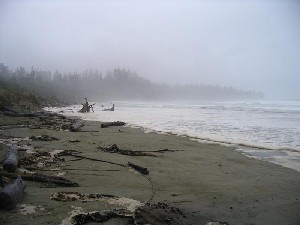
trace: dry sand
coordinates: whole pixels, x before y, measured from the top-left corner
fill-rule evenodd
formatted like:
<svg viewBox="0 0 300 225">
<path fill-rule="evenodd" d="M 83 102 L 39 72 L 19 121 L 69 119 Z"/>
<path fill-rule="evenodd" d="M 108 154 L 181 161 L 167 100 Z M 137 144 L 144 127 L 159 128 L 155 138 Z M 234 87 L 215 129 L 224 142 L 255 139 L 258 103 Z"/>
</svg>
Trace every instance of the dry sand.
<svg viewBox="0 0 300 225">
<path fill-rule="evenodd" d="M 27 224 L 33 225 L 50 224 L 68 224 L 69 213 L 74 210 L 89 212 L 123 207 L 123 205 L 112 204 L 106 201 L 96 201 L 90 202 L 74 201 L 62 202 L 49 199 L 55 193 L 61 191 L 108 194 L 132 199 L 142 202 L 150 201 L 150 203 L 164 202 L 181 208 L 195 216 L 193 224 L 205 225 L 208 221 L 225 221 L 232 225 L 252 224 L 281 225 L 300 225 L 300 174 L 296 171 L 273 164 L 249 158 L 237 152 L 232 148 L 214 144 L 205 144 L 192 141 L 184 137 L 151 133 L 144 134 L 142 130 L 125 127 L 112 127 L 101 129 L 100 122 L 84 121 L 85 125 L 82 130 L 98 132 L 73 132 L 44 129 L 16 128 L 0 130 L 0 139 L 8 144 L 12 137 L 27 138 L 33 135 L 48 135 L 60 139 L 51 141 L 33 141 L 27 140 L 19 142 L 37 149 L 50 152 L 56 150 L 76 150 L 81 151 L 83 156 L 124 164 L 129 161 L 148 168 L 150 175 L 144 176 L 129 168 L 85 159 L 74 161 L 74 157 L 66 156 L 64 162 L 60 162 L 58 166 L 64 169 L 59 171 L 39 171 L 46 173 L 58 173 L 79 184 L 79 187 L 48 187 L 42 183 L 27 181 L 26 194 L 20 206 L 11 211 L 0 211 L 0 224 L 6 225 Z M 108 147 L 115 143 L 119 148 L 140 151 L 148 151 L 164 149 L 179 150 L 174 152 L 154 153 L 159 157 L 137 156 L 128 156 L 100 151 L 96 146 Z M 12 124 L 38 123 L 38 119 L 32 118 L 14 118 L 0 115 L 1 125 Z M 127 219 L 113 219 L 102 224 L 127 224 Z M 78 140 L 81 142 L 68 142 L 71 140 Z M 19 152 L 21 157 L 24 152 Z"/>
</svg>

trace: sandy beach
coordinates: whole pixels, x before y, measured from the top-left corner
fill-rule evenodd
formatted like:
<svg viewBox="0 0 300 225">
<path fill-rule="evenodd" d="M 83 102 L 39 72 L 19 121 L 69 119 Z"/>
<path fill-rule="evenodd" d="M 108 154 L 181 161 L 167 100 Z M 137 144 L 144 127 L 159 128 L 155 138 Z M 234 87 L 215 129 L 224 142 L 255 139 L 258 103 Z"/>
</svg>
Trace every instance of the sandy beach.
<svg viewBox="0 0 300 225">
<path fill-rule="evenodd" d="M 50 175 L 62 176 L 73 182 L 78 183 L 78 187 L 67 187 L 46 184 L 42 182 L 26 181 L 25 197 L 19 205 L 12 211 L 0 210 L 0 225 L 27 224 L 33 225 L 48 224 L 71 224 L 68 218 L 73 210 L 88 212 L 125 208 L 129 211 L 133 208 L 145 203 L 166 205 L 167 210 L 171 207 L 182 210 L 184 216 L 176 218 L 172 216 L 169 221 L 153 220 L 150 224 L 191 224 L 204 225 L 213 221 L 222 221 L 232 225 L 252 224 L 295 225 L 300 224 L 300 174 L 293 170 L 267 162 L 249 158 L 231 148 L 215 144 L 206 144 L 192 141 L 188 138 L 172 135 L 152 133 L 144 133 L 141 129 L 118 126 L 101 128 L 101 122 L 89 121 L 83 121 L 84 125 L 80 132 L 71 132 L 59 128 L 63 124 L 56 118 L 51 119 L 57 124 L 49 127 L 41 126 L 42 121 L 37 117 L 33 118 L 23 117 L 10 117 L 0 114 L 0 121 L 1 159 L 6 145 L 16 141 L 22 150 L 19 154 L 20 159 L 30 156 L 31 152 L 46 152 L 55 154 L 58 150 L 71 150 L 83 158 L 66 155 L 58 156 L 59 160 L 32 169 L 32 171 Z M 85 194 L 97 194 L 117 196 L 113 198 L 106 197 L 96 200 L 92 199 L 79 200 L 76 196 L 70 201 L 57 201 L 53 196 L 59 192 L 71 192 Z M 145 151 L 155 156 L 134 156 L 102 151 L 115 144 L 121 149 L 136 151 Z M 132 224 L 131 220 L 127 218 L 113 218 L 102 224 Z M 129 162 L 148 168 L 149 174 L 144 175 L 127 166 Z M 47 135 L 57 140 L 46 141 L 30 138 L 36 136 Z M 27 146 L 32 148 L 26 152 Z M 89 160 L 96 159 L 103 161 Z"/>
</svg>

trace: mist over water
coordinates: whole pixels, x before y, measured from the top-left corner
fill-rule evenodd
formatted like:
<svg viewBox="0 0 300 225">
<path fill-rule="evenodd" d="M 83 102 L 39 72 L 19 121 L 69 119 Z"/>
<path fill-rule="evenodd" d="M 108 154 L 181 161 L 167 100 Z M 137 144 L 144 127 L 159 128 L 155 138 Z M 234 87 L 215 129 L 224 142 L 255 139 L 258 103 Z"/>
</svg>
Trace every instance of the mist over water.
<svg viewBox="0 0 300 225">
<path fill-rule="evenodd" d="M 50 109 L 57 112 L 63 109 L 66 115 L 75 115 L 87 120 L 106 121 L 112 121 L 121 120 L 126 122 L 131 126 L 142 127 L 147 132 L 153 131 L 188 136 L 192 139 L 202 142 L 218 143 L 236 147 L 238 151 L 249 156 L 269 161 L 300 171 L 300 101 L 280 101 L 272 102 L 263 101 L 259 102 L 171 102 L 113 102 L 116 106 L 115 111 L 111 112 L 102 111 L 103 107 L 99 107 L 103 104 L 108 108 L 113 103 L 97 103 L 94 108 L 95 113 L 88 113 L 84 114 L 76 113 L 82 106 L 74 106 L 66 108 L 56 108 Z"/>
<path fill-rule="evenodd" d="M 267 98 L 280 99 L 300 99 L 298 84 L 300 83 L 300 44 L 299 40 L 300 32 L 300 1 L 294 0 L 277 1 L 269 0 L 265 1 L 251 0 L 240 1 L 204 0 L 192 0 L 182 1 L 174 0 L 154 1 L 123 0 L 101 1 L 87 0 L 83 1 L 75 0 L 26 0 L 1 0 L 0 5 L 0 61 L 11 68 L 24 66 L 29 71 L 32 67 L 36 70 L 42 69 L 53 73 L 57 70 L 64 74 L 69 72 L 74 73 L 88 69 L 105 71 L 117 68 L 123 68 L 135 71 L 138 75 L 155 82 L 171 84 L 197 84 L 227 86 L 248 90 L 263 92 Z"/>
</svg>

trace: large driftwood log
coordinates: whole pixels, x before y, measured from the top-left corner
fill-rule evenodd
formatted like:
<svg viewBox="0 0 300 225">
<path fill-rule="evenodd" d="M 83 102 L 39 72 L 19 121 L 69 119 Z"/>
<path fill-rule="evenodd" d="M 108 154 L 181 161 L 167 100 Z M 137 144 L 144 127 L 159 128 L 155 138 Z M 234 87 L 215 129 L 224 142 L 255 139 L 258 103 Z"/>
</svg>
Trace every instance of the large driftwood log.
<svg viewBox="0 0 300 225">
<path fill-rule="evenodd" d="M 26 174 L 24 173 L 8 173 L 0 170 L 0 175 L 2 175 L 4 177 L 16 177 L 20 176 L 25 180 L 42 182 L 43 183 L 48 183 L 63 186 L 71 187 L 75 187 L 79 186 L 78 184 L 66 179 L 67 178 L 56 176 L 50 175 L 46 175 L 39 173 Z"/>
<path fill-rule="evenodd" d="M 138 165 L 128 162 L 128 166 L 145 175 L 148 175 L 149 173 L 148 169 L 144 167 L 142 167 Z"/>
<path fill-rule="evenodd" d="M 16 180 L 9 184 L 5 186 L 1 192 L 0 193 L 0 208 L 8 210 L 10 210 L 14 209 L 19 202 L 23 199 L 24 191 L 26 186 L 21 177 L 22 176 L 18 176 Z"/>
<path fill-rule="evenodd" d="M 18 157 L 17 152 L 18 154 L 18 149 L 16 145 L 12 145 L 6 150 L 3 163 L 3 169 L 9 172 L 14 172 L 16 170 L 18 163 Z"/>
<path fill-rule="evenodd" d="M 106 128 L 110 126 L 123 126 L 127 123 L 120 121 L 116 121 L 114 122 L 107 122 L 101 123 L 101 128 Z"/>
<path fill-rule="evenodd" d="M 70 131 L 75 132 L 79 131 L 82 126 L 84 125 L 83 122 L 80 121 L 76 122 L 77 123 L 71 125 L 70 127 Z"/>
</svg>

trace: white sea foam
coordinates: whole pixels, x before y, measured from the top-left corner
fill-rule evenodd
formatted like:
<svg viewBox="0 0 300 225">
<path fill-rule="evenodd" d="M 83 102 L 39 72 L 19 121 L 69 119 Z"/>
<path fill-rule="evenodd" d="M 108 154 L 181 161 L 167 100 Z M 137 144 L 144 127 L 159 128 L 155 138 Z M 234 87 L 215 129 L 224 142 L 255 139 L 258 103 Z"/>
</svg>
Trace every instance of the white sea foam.
<svg viewBox="0 0 300 225">
<path fill-rule="evenodd" d="M 88 120 L 105 121 L 114 121 L 119 120 L 127 122 L 130 126 L 143 128 L 146 133 L 151 131 L 188 136 L 200 142 L 220 143 L 226 145 L 236 146 L 246 155 L 269 161 L 300 171 L 300 101 L 282 101 L 280 102 L 238 102 L 182 103 L 174 102 L 170 103 L 154 102 L 113 102 L 116 106 L 114 112 L 101 111 L 101 105 L 103 104 L 110 108 L 111 103 L 97 103 L 94 107 L 95 113 L 89 113 L 83 114 L 77 113 L 81 105 L 72 106 L 63 110 L 65 115 L 79 116 L 84 119 Z M 63 108 L 51 108 L 52 111 L 59 112 Z M 268 157 L 265 157 L 265 151 L 268 151 Z M 278 155 L 278 152 L 286 154 Z"/>
</svg>

